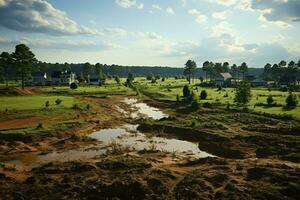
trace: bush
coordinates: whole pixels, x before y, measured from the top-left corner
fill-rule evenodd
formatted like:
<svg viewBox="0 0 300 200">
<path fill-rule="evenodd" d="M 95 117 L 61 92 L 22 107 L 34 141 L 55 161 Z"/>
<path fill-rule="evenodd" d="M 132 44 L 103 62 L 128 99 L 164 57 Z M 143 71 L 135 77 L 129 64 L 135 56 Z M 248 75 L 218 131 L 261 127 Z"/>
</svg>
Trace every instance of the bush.
<svg viewBox="0 0 300 200">
<path fill-rule="evenodd" d="M 195 111 L 197 111 L 200 107 L 200 105 L 197 99 L 193 99 L 192 103 L 191 104 L 191 108 Z"/>
<path fill-rule="evenodd" d="M 156 79 L 154 78 L 152 78 L 151 82 L 152 84 L 156 83 Z"/>
<path fill-rule="evenodd" d="M 274 102 L 273 98 L 270 94 L 270 96 L 268 96 L 267 100 L 267 104 L 270 105 Z"/>
<path fill-rule="evenodd" d="M 176 96 L 176 101 L 179 102 L 180 100 L 180 98 L 178 94 Z"/>
<path fill-rule="evenodd" d="M 207 94 L 206 90 L 202 90 L 200 94 L 200 99 L 203 100 L 207 98 Z"/>
<path fill-rule="evenodd" d="M 72 108 L 74 109 L 78 109 L 79 108 L 78 104 L 74 104 Z"/>
<path fill-rule="evenodd" d="M 50 105 L 50 102 L 48 101 L 45 102 L 45 106 L 47 109 Z"/>
<path fill-rule="evenodd" d="M 60 105 L 62 101 L 61 99 L 56 99 L 55 101 L 56 105 Z"/>
<path fill-rule="evenodd" d="M 90 104 L 87 104 L 86 107 L 87 110 L 91 109 L 90 108 Z"/>
<path fill-rule="evenodd" d="M 119 76 L 115 76 L 115 80 L 117 84 L 120 84 L 120 80 Z"/>
<path fill-rule="evenodd" d="M 203 105 L 204 108 L 212 108 L 213 107 L 211 103 L 207 102 L 204 102 Z"/>
<path fill-rule="evenodd" d="M 146 78 L 147 80 L 151 81 L 153 77 L 148 75 Z"/>
<path fill-rule="evenodd" d="M 42 129 L 43 128 L 43 124 L 41 123 L 39 123 L 36 128 L 37 129 Z"/>
<path fill-rule="evenodd" d="M 288 108 L 292 108 L 297 106 L 298 103 L 296 95 L 295 95 L 291 93 L 290 93 L 288 97 L 286 99 L 286 105 Z"/>
<path fill-rule="evenodd" d="M 249 82 L 245 81 L 242 81 L 238 86 L 236 89 L 235 99 L 234 100 L 236 103 L 245 105 L 246 104 L 250 101 L 251 95 L 251 88 Z"/>
<path fill-rule="evenodd" d="M 164 82 L 165 80 L 164 76 L 161 81 Z"/>
<path fill-rule="evenodd" d="M 78 87 L 78 85 L 74 82 L 70 84 L 70 88 L 73 89 L 77 89 Z"/>
<path fill-rule="evenodd" d="M 188 85 L 185 85 L 183 88 L 183 97 L 187 98 L 188 97 L 192 94 L 191 93 L 190 89 Z"/>
</svg>

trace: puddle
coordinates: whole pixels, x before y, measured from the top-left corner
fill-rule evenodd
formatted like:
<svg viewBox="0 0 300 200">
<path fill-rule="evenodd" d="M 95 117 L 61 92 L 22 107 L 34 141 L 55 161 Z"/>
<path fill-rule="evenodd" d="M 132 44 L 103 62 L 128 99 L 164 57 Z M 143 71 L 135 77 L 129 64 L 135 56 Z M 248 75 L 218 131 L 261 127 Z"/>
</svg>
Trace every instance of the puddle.
<svg viewBox="0 0 300 200">
<path fill-rule="evenodd" d="M 130 114 L 132 118 L 136 118 L 145 116 L 151 118 L 155 120 L 158 120 L 169 116 L 158 109 L 150 106 L 144 103 L 138 103 L 137 99 L 131 99 L 125 98 L 124 101 L 125 103 L 135 110 L 138 110 Z"/>
<path fill-rule="evenodd" d="M 190 142 L 176 139 L 171 139 L 160 137 L 148 137 L 144 134 L 138 131 L 137 130 L 138 125 L 133 125 L 127 124 L 121 127 L 113 129 L 104 129 L 91 134 L 88 136 L 101 142 L 102 144 L 60 152 L 52 152 L 47 154 L 27 153 L 8 155 L 0 159 L 1 162 L 10 163 L 18 165 L 23 165 L 31 167 L 35 167 L 47 163 L 56 161 L 65 162 L 86 159 L 105 154 L 112 149 L 113 144 L 117 144 L 119 147 L 128 148 L 132 151 L 149 150 L 157 150 L 165 152 L 173 153 L 179 156 L 197 158 L 207 157 L 212 155 L 200 150 L 197 143 Z M 136 99 L 131 99 L 125 98 L 124 102 L 136 111 L 132 115 L 133 118 L 144 117 L 148 117 L 157 120 L 168 116 L 158 109 L 153 107 L 151 107 L 144 103 L 138 103 Z M 127 112 L 119 107 L 115 107 L 121 112 Z"/>
<path fill-rule="evenodd" d="M 53 152 L 48 154 L 42 155 L 35 153 L 29 153 L 9 155 L 4 158 L 0 159 L 1 162 L 4 162 L 19 165 L 23 165 L 31 167 L 36 167 L 43 164 L 56 161 L 65 162 L 77 160 L 81 160 L 96 157 L 94 156 L 106 154 L 111 149 L 110 145 L 113 143 L 121 147 L 128 148 L 132 151 L 149 150 L 157 150 L 176 154 L 178 156 L 197 158 L 207 157 L 212 155 L 200 150 L 197 143 L 190 142 L 176 139 L 171 139 L 160 137 L 148 137 L 144 134 L 137 131 L 138 125 L 131 125 L 127 124 L 122 127 L 114 129 L 104 129 L 93 133 L 88 137 L 101 141 L 101 144 L 94 146 L 61 152 Z"/>
</svg>

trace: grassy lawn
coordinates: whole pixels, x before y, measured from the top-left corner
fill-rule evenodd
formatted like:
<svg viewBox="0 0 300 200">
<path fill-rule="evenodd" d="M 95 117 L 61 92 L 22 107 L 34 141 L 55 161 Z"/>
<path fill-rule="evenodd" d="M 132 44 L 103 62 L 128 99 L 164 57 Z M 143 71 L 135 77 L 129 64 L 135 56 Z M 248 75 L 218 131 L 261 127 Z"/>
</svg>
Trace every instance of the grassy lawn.
<svg viewBox="0 0 300 200">
<path fill-rule="evenodd" d="M 45 108 L 45 101 L 49 101 L 50 105 L 49 108 L 55 109 L 60 108 L 71 108 L 74 104 L 78 101 L 73 98 L 75 97 L 60 96 L 14 96 L 10 97 L 0 97 L 0 111 L 5 111 L 6 109 L 11 110 L 33 110 Z M 56 105 L 55 102 L 57 99 L 61 99 L 62 101 L 60 105 Z"/>
<path fill-rule="evenodd" d="M 97 86 L 93 85 L 87 86 L 79 86 L 77 89 L 73 90 L 71 89 L 67 86 L 62 86 L 44 87 L 40 88 L 44 91 L 50 93 L 60 94 L 81 95 L 95 95 L 99 94 L 108 95 L 132 95 L 136 93 L 130 88 L 126 87 L 122 84 L 118 84 L 113 80 L 115 79 L 109 79 L 111 80 L 107 80 L 105 85 L 103 86 Z M 127 80 L 123 79 L 121 79 L 121 83 L 123 83 Z"/>
<path fill-rule="evenodd" d="M 182 90 L 183 86 L 188 84 L 187 80 L 182 79 L 178 80 L 172 79 L 174 78 L 167 79 L 163 82 L 159 80 L 154 84 L 144 78 L 137 78 L 136 82 L 140 90 L 147 95 L 155 99 L 161 100 L 165 100 L 176 101 L 177 94 L 182 97 Z M 275 103 L 285 106 L 284 105 L 286 104 L 285 100 L 289 93 L 275 90 L 271 91 L 268 91 L 267 88 L 252 88 L 251 91 L 252 96 L 251 100 L 248 104 L 248 108 L 253 109 L 254 111 L 271 113 L 274 114 L 289 114 L 294 116 L 300 119 L 300 108 L 299 104 L 295 109 L 290 110 L 286 110 L 282 107 L 275 107 L 253 106 L 257 103 L 262 103 L 266 104 L 266 100 L 269 95 L 272 95 Z M 220 91 L 216 88 L 205 88 L 194 85 L 200 82 L 197 79 L 192 86 L 197 97 L 199 97 L 201 91 L 206 90 L 208 94 L 207 100 L 201 100 L 201 102 L 218 102 L 225 106 L 228 104 L 234 105 L 235 89 L 233 88 L 224 88 Z M 297 92 L 293 94 L 297 95 L 300 101 L 300 93 Z"/>
</svg>

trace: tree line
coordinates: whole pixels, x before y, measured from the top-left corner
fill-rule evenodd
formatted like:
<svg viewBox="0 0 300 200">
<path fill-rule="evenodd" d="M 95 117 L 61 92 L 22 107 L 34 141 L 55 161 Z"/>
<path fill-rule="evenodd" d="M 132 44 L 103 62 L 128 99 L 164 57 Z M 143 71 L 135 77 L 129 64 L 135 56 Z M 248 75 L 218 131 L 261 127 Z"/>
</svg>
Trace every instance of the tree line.
<svg viewBox="0 0 300 200">
<path fill-rule="evenodd" d="M 294 61 L 290 61 L 288 64 L 286 61 L 283 60 L 278 63 L 279 64 L 276 63 L 272 65 L 269 63 L 267 63 L 264 67 L 264 71 L 262 75 L 265 80 L 270 81 L 274 81 L 277 85 L 279 82 L 288 83 L 295 83 L 297 80 L 299 83 L 300 79 L 300 59 L 296 64 Z"/>
</svg>

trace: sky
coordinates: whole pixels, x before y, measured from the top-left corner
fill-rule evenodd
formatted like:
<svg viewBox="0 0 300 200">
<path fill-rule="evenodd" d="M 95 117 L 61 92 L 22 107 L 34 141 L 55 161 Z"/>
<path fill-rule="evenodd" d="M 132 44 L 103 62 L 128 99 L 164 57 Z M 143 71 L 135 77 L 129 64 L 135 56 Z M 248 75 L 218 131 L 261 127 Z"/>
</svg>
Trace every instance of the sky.
<svg viewBox="0 0 300 200">
<path fill-rule="evenodd" d="M 182 67 L 189 58 L 195 60 L 200 67 L 205 60 L 216 62 L 227 62 L 238 65 L 243 62 L 247 63 L 249 67 L 262 67 L 267 63 L 277 63 L 283 60 L 300 60 L 300 0 L 0 0 L 0 51 L 13 52 L 16 44 L 23 43 L 29 46 L 40 61 L 56 63 L 82 63 L 86 62 L 95 63 L 143 66 L 159 66 Z"/>
</svg>

